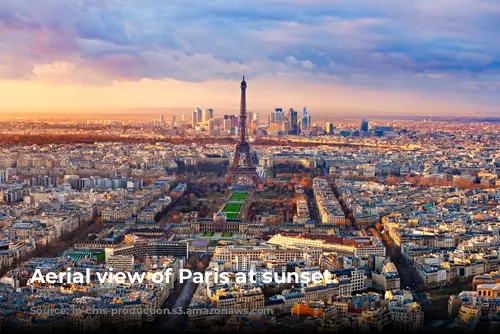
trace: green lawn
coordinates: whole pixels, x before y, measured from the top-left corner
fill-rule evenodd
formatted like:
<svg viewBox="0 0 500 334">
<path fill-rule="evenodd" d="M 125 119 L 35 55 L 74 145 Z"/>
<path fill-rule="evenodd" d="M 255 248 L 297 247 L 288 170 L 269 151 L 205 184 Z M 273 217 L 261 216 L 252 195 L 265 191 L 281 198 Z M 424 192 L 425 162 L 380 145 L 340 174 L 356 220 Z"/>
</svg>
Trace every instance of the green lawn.
<svg viewBox="0 0 500 334">
<path fill-rule="evenodd" d="M 233 219 L 236 218 L 237 218 L 238 214 L 239 213 L 235 213 L 231 212 L 232 213 L 226 213 L 226 217 L 229 218 Z"/>
<path fill-rule="evenodd" d="M 232 233 L 231 233 L 226 232 L 222 234 L 222 237 L 232 237 Z"/>
<path fill-rule="evenodd" d="M 229 200 L 232 201 L 244 201 L 246 199 L 247 195 L 247 193 L 245 192 L 234 192 L 231 196 Z"/>
<path fill-rule="evenodd" d="M 214 235 L 214 233 L 212 232 L 206 232 L 202 235 L 205 237 L 210 237 Z"/>
<path fill-rule="evenodd" d="M 103 252 L 97 255 L 97 261 L 100 262 L 105 262 L 105 252 Z"/>
<path fill-rule="evenodd" d="M 241 203 L 227 203 L 224 208 L 223 211 L 223 212 L 228 213 L 239 213 L 240 209 L 241 209 L 242 205 Z"/>
</svg>

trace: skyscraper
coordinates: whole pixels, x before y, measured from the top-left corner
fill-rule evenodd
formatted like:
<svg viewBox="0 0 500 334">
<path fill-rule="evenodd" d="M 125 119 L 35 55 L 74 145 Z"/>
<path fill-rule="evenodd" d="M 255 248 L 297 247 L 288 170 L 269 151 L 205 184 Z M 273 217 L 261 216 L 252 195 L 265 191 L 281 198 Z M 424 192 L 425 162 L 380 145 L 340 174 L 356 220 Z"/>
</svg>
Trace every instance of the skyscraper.
<svg viewBox="0 0 500 334">
<path fill-rule="evenodd" d="M 203 109 L 202 114 L 202 122 L 206 122 L 210 119 L 209 114 L 209 110 L 207 109 Z"/>
<path fill-rule="evenodd" d="M 253 119 L 253 113 L 252 111 L 248 111 L 247 114 L 247 118 L 249 123 L 251 123 Z"/>
<path fill-rule="evenodd" d="M 259 124 L 259 114 L 255 112 L 253 112 L 251 118 L 249 118 L 249 122 L 252 127 L 251 128 L 253 132 L 255 131 Z"/>
<path fill-rule="evenodd" d="M 280 124 L 283 122 L 284 118 L 282 108 L 275 108 L 275 110 L 270 112 L 269 117 L 269 124 L 277 123 Z"/>
<path fill-rule="evenodd" d="M 253 114 L 253 121 L 257 126 L 259 123 L 259 113 L 255 112 Z"/>
<path fill-rule="evenodd" d="M 229 131 L 231 130 L 232 125 L 231 121 L 228 116 L 228 118 L 224 118 L 223 127 L 224 125 L 224 130 Z"/>
<path fill-rule="evenodd" d="M 192 128 L 194 129 L 196 126 L 198 122 L 198 114 L 197 110 L 200 108 L 196 108 L 194 112 L 193 110 L 192 117 Z"/>
<path fill-rule="evenodd" d="M 325 133 L 329 135 L 333 134 L 335 129 L 335 125 L 334 127 L 333 123 L 327 122 L 325 126 Z"/>
<path fill-rule="evenodd" d="M 162 113 L 159 118 L 160 125 L 163 125 L 164 123 L 164 116 Z"/>
<path fill-rule="evenodd" d="M 283 113 L 282 108 L 277 108 L 275 111 L 275 123 L 282 124 L 285 118 Z"/>
<path fill-rule="evenodd" d="M 290 123 L 288 120 L 286 120 L 282 122 L 282 124 L 281 129 L 282 133 L 286 134 L 287 133 L 291 130 Z"/>
<path fill-rule="evenodd" d="M 366 119 L 362 119 L 361 126 L 360 130 L 366 132 L 369 130 L 369 124 L 367 120 Z"/>
<path fill-rule="evenodd" d="M 290 108 L 288 117 L 290 125 L 290 132 L 293 134 L 297 134 L 298 130 L 298 113 L 292 108 Z"/>
<path fill-rule="evenodd" d="M 198 108 L 195 108 L 195 110 L 197 114 L 197 120 L 195 121 L 199 122 L 202 122 L 202 116 L 203 112 L 202 109 Z"/>
<path fill-rule="evenodd" d="M 305 106 L 302 110 L 302 117 L 300 121 L 299 128 L 300 126 L 300 132 L 302 133 L 310 131 L 311 121 L 311 117 L 307 111 L 306 107 Z"/>
<path fill-rule="evenodd" d="M 234 128 L 238 127 L 238 117 L 235 115 L 230 115 L 230 118 L 232 127 L 236 127 Z"/>
<path fill-rule="evenodd" d="M 208 131 L 210 135 L 214 135 L 215 133 L 215 121 L 213 118 L 208 120 Z"/>
<path fill-rule="evenodd" d="M 212 119 L 214 117 L 213 114 L 213 109 L 209 109 L 207 110 L 208 114 L 208 119 Z"/>
<path fill-rule="evenodd" d="M 176 125 L 176 117 L 174 114 L 172 117 L 172 124 L 175 125 Z"/>
<path fill-rule="evenodd" d="M 197 122 L 201 122 L 203 119 L 203 110 L 200 108 L 196 108 L 196 112 L 198 116 Z"/>
</svg>

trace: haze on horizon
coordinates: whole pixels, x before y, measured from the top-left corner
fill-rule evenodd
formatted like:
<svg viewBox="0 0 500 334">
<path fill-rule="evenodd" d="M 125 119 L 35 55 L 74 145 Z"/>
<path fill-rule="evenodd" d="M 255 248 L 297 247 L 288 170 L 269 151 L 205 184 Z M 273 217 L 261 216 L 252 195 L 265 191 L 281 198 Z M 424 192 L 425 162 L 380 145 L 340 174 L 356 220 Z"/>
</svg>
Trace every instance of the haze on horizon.
<svg viewBox="0 0 500 334">
<path fill-rule="evenodd" d="M 244 2 L 225 0 L 200 1 L 192 0 L 153 1 L 95 0 L 68 1 L 64 0 L 0 1 L 0 112 L 82 112 L 88 110 L 108 112 L 141 108 L 217 108 L 237 110 L 239 106 L 239 83 L 244 69 L 248 84 L 248 106 L 250 110 L 268 111 L 275 107 L 290 108 L 307 107 L 313 115 L 348 113 L 357 114 L 390 114 L 476 116 L 500 116 L 500 44 L 497 39 L 500 28 L 500 2 L 496 0 L 382 0 L 374 2 L 355 0 L 256 0 Z"/>
</svg>

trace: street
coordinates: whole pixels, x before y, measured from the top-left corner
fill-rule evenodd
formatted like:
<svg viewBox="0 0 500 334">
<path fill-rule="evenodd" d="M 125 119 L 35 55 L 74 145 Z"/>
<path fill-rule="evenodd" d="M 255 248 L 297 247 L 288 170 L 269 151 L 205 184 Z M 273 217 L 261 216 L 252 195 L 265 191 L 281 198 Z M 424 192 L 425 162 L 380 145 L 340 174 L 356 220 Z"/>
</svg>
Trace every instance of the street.
<svg viewBox="0 0 500 334">
<path fill-rule="evenodd" d="M 305 192 L 308 198 L 309 213 L 312 220 L 317 224 L 321 223 L 321 221 L 319 213 L 314 196 L 314 192 L 312 190 L 306 189 Z"/>
<path fill-rule="evenodd" d="M 194 283 L 192 278 L 184 283 L 177 283 L 174 289 L 164 305 L 164 307 L 172 310 L 180 308 L 185 311 L 189 305 L 199 283 Z M 177 330 L 183 327 L 185 318 L 183 314 L 173 314 L 167 315 L 161 314 L 163 315 L 158 315 L 153 324 L 152 324 L 155 329 L 166 330 Z M 204 273 L 209 263 L 210 257 L 206 256 L 200 261 L 200 254 L 193 254 L 188 261 L 192 268 L 196 268 L 196 272 Z"/>
<path fill-rule="evenodd" d="M 412 293 L 414 297 L 414 300 L 420 304 L 425 315 L 424 320 L 426 324 L 431 322 L 436 319 L 438 311 L 432 301 L 427 298 L 426 294 L 418 289 L 419 282 L 417 273 L 406 263 L 401 254 L 401 249 L 392 244 L 391 246 L 387 243 L 385 238 L 382 238 L 387 250 L 387 254 L 396 267 L 400 278 L 401 289 L 409 289 Z"/>
</svg>

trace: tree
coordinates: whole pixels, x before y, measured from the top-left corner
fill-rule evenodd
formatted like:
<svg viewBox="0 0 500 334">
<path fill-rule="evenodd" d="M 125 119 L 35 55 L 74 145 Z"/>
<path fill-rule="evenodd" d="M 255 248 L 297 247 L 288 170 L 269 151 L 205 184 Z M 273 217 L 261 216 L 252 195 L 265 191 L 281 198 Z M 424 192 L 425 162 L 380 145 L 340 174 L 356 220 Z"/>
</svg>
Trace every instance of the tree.
<svg viewBox="0 0 500 334">
<path fill-rule="evenodd" d="M 389 174 L 387 177 L 387 181 L 389 185 L 396 185 L 398 182 L 398 178 L 396 176 Z"/>
<path fill-rule="evenodd" d="M 302 178 L 301 182 L 301 186 L 304 188 L 312 188 L 312 181 L 313 181 L 311 177 L 307 176 L 306 176 Z"/>
</svg>

